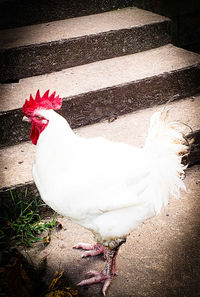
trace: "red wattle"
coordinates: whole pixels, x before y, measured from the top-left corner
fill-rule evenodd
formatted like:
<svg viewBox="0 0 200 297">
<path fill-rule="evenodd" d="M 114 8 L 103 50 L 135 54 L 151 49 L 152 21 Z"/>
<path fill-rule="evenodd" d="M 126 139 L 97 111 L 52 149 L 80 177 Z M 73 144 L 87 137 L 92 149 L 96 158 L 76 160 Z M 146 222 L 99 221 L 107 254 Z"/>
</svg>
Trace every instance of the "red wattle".
<svg viewBox="0 0 200 297">
<path fill-rule="evenodd" d="M 45 128 L 48 124 L 49 123 L 43 124 L 45 123 L 37 124 L 39 123 L 35 124 L 32 120 L 32 124 L 30 138 L 33 144 L 36 145 L 39 137 L 41 133 Z"/>
</svg>

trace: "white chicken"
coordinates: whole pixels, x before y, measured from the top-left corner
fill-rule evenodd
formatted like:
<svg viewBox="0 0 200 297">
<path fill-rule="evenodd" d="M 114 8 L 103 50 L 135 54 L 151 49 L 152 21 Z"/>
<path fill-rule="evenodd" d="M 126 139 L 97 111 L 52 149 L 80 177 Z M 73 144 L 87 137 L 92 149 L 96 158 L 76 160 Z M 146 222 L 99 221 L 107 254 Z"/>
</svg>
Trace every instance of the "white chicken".
<svg viewBox="0 0 200 297">
<path fill-rule="evenodd" d="M 182 133 L 178 131 L 176 123 L 168 123 L 166 109 L 154 113 L 151 120 L 147 139 L 143 148 L 137 148 L 126 144 L 113 142 L 102 138 L 83 139 L 74 133 L 65 119 L 53 110 L 61 108 L 62 100 L 54 93 L 49 96 L 49 90 L 41 97 L 38 90 L 35 100 L 32 96 L 24 104 L 23 109 L 24 119 L 30 121 L 32 125 L 30 138 L 37 147 L 33 172 L 33 177 L 42 198 L 51 208 L 91 231 L 98 242 L 94 245 L 79 243 L 74 247 L 85 249 L 83 257 L 97 255 L 103 253 L 106 259 L 106 266 L 102 272 L 92 271 L 88 272 L 91 277 L 77 284 L 81 286 L 100 282 L 104 283 L 102 291 L 104 295 L 115 274 L 116 258 L 120 245 L 126 241 L 127 235 L 143 221 L 160 213 L 162 207 L 166 205 L 170 195 L 178 197 L 180 189 L 185 189 L 182 177 L 185 168 L 181 163 L 182 155 L 188 152 L 187 144 Z"/>
</svg>

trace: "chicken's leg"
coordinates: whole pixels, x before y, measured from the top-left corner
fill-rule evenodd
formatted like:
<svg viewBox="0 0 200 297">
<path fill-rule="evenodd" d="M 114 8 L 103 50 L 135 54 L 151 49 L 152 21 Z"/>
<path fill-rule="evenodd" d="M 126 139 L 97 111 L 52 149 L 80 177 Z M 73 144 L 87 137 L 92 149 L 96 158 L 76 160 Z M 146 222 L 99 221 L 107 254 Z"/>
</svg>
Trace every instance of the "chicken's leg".
<svg viewBox="0 0 200 297">
<path fill-rule="evenodd" d="M 122 242 L 112 249 L 104 247 L 104 248 L 106 251 L 105 255 L 104 253 L 106 260 L 106 264 L 104 269 L 100 272 L 94 271 L 89 271 L 87 274 L 92 277 L 90 278 L 82 281 L 77 285 L 80 286 L 89 285 L 97 283 L 104 283 L 102 291 L 105 297 L 105 295 L 107 290 L 116 272 L 116 260 L 119 249 L 119 248 L 124 241 L 122 241 Z"/>
</svg>

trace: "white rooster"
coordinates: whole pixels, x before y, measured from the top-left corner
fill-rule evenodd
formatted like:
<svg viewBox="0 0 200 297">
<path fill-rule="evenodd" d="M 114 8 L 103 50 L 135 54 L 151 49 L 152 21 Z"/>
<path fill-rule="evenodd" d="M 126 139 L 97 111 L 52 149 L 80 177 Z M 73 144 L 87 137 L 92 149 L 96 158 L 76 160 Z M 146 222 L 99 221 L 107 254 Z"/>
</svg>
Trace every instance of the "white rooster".
<svg viewBox="0 0 200 297">
<path fill-rule="evenodd" d="M 42 198 L 51 208 L 91 231 L 95 236 L 97 243 L 93 245 L 82 243 L 77 244 L 74 248 L 81 248 L 85 250 L 83 257 L 97 255 L 103 253 L 106 259 L 106 265 L 102 272 L 88 271 L 91 278 L 81 281 L 78 285 L 82 286 L 100 282 L 104 283 L 102 291 L 104 295 L 115 274 L 116 258 L 120 245 L 126 241 L 127 235 L 143 221 L 158 214 L 167 203 L 170 195 L 178 197 L 180 189 L 185 189 L 182 177 L 185 168 L 181 163 L 182 155 L 188 152 L 187 144 L 182 133 L 177 130 L 177 124 L 167 122 L 167 111 L 164 109 L 152 115 L 147 139 L 143 148 L 137 148 L 126 144 L 113 142 L 102 138 L 83 139 L 74 133 L 64 118 L 54 111 L 61 108 L 62 100 L 54 92 L 51 96 L 48 91 L 41 97 L 38 90 L 35 100 L 32 96 L 24 104 L 23 109 L 24 119 L 30 121 L 32 125 L 30 138 L 37 147 L 33 172 L 33 177 Z"/>
</svg>

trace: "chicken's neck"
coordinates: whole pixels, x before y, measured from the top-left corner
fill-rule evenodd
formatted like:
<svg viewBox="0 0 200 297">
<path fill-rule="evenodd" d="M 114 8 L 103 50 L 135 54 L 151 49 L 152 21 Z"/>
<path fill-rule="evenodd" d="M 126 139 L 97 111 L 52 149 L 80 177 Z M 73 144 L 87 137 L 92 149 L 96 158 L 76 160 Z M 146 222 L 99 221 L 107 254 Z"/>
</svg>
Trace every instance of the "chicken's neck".
<svg viewBox="0 0 200 297">
<path fill-rule="evenodd" d="M 59 132 L 59 130 L 63 132 L 67 133 L 67 135 L 74 135 L 73 131 L 72 130 L 67 122 L 63 117 L 53 110 L 52 109 L 50 110 L 41 110 L 39 113 L 39 115 L 43 117 L 48 121 L 48 125 L 46 129 L 44 130 L 56 130 L 56 134 L 60 133 Z"/>
<path fill-rule="evenodd" d="M 40 142 L 44 139 L 49 141 L 51 142 L 55 142 L 59 140 L 57 139 L 62 139 L 63 141 L 63 138 L 68 137 L 72 138 L 76 135 L 74 133 L 67 122 L 63 117 L 53 110 L 41 110 L 39 113 L 39 115 L 43 117 L 48 121 L 48 125 L 47 126 L 41 134 L 39 138 L 39 142 Z"/>
<path fill-rule="evenodd" d="M 37 144 L 35 159 L 35 164 L 37 164 L 37 169 L 42 177 L 44 170 L 44 177 L 46 174 L 46 168 L 50 166 L 56 162 L 59 163 L 63 163 L 63 156 L 66 156 L 67 152 L 72 148 L 74 143 L 77 141 L 78 137 L 72 130 L 65 119 L 54 111 L 52 110 L 45 110 L 40 112 L 40 116 L 44 117 L 48 120 L 48 124 L 46 128 L 42 132 L 39 137 Z"/>
</svg>

